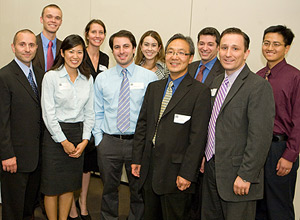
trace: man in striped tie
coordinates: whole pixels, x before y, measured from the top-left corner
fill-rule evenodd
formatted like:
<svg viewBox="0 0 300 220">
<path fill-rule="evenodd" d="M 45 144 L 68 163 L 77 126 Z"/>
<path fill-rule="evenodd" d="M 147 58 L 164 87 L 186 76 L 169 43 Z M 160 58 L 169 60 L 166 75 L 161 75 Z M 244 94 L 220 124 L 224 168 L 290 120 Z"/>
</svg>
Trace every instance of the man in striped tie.
<svg viewBox="0 0 300 220">
<path fill-rule="evenodd" d="M 147 86 L 151 82 L 157 80 L 157 76 L 153 72 L 134 64 L 133 60 L 136 46 L 136 42 L 134 37 L 130 31 L 122 30 L 110 36 L 109 44 L 117 64 L 116 66 L 99 74 L 95 81 L 95 111 L 96 117 L 95 126 L 93 132 L 98 155 L 98 164 L 103 184 L 103 189 L 101 207 L 101 219 L 118 219 L 118 188 L 121 177 L 123 164 L 125 164 L 126 173 L 128 178 L 131 196 L 130 199 L 130 211 L 128 219 L 133 220 L 137 220 L 142 219 L 144 211 L 143 201 L 141 195 L 138 191 L 138 181 L 131 173 L 131 162 L 134 133 L 138 116 Z"/>
</svg>

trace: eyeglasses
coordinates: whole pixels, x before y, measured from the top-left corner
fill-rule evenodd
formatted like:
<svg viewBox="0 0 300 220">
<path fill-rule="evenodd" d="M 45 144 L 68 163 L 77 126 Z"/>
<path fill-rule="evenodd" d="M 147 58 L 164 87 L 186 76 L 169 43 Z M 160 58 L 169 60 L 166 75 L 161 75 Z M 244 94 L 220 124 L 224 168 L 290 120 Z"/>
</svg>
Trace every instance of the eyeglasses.
<svg viewBox="0 0 300 220">
<path fill-rule="evenodd" d="M 282 44 L 278 42 L 274 42 L 264 41 L 263 44 L 263 46 L 268 47 L 271 45 L 272 45 L 272 47 L 278 48 L 279 47 L 283 45 L 284 44 Z"/>
<path fill-rule="evenodd" d="M 174 57 L 175 53 L 178 57 L 183 58 L 186 56 L 191 55 L 190 53 L 186 53 L 182 51 L 176 51 L 178 52 L 171 50 L 167 50 L 166 52 L 166 56 L 172 56 L 173 55 Z"/>
</svg>

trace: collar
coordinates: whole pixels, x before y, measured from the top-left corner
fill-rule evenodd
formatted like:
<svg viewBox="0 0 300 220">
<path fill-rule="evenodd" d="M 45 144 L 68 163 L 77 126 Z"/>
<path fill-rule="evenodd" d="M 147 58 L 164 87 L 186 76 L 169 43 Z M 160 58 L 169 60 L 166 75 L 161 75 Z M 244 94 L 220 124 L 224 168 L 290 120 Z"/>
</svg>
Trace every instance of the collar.
<svg viewBox="0 0 300 220">
<path fill-rule="evenodd" d="M 287 65 L 287 63 L 285 59 L 285 58 L 277 64 L 271 69 L 267 66 L 269 65 L 266 65 L 266 70 L 268 70 L 266 71 L 271 70 L 271 75 L 276 76 L 280 71 L 283 66 Z"/>
<path fill-rule="evenodd" d="M 60 66 L 57 70 L 53 70 L 55 71 L 59 70 L 59 77 L 63 78 L 64 77 L 69 76 L 67 71 L 64 65 L 62 66 Z M 84 79 L 86 79 L 86 77 L 82 74 L 81 73 L 79 69 L 77 68 L 78 73 L 78 77 L 76 78 L 80 77 Z"/>
<path fill-rule="evenodd" d="M 217 55 L 216 57 L 207 63 L 205 65 L 206 68 L 210 70 L 211 70 L 217 59 Z M 199 66 L 200 68 L 203 64 L 202 61 L 201 59 Z"/>
<path fill-rule="evenodd" d="M 187 74 L 188 73 L 184 74 L 184 75 L 180 77 L 175 80 L 172 80 L 169 74 L 167 84 L 168 85 L 170 81 L 173 81 L 173 84 L 175 91 L 183 79 Z"/>
<path fill-rule="evenodd" d="M 49 45 L 50 40 L 45 37 L 41 31 L 41 36 L 43 47 L 44 48 L 48 48 L 48 43 Z M 57 45 L 56 44 L 57 37 L 56 39 L 56 36 L 54 40 L 52 40 L 53 46 Z"/>
<path fill-rule="evenodd" d="M 33 74 L 33 71 L 32 62 L 30 62 L 30 67 L 29 67 L 23 63 L 16 57 L 14 59 L 15 61 L 21 69 L 27 78 L 29 74 L 29 70 L 31 70 Z"/>
<path fill-rule="evenodd" d="M 132 76 L 135 69 L 135 65 L 136 66 L 134 62 L 132 60 L 132 63 L 127 67 L 126 68 L 129 75 Z M 122 67 L 118 64 L 116 65 L 117 73 L 119 73 L 119 75 L 123 77 L 122 71 L 124 68 Z"/>
<path fill-rule="evenodd" d="M 245 66 L 246 65 L 245 63 L 242 67 L 230 75 L 227 74 L 225 70 L 225 77 L 228 76 L 229 81 L 230 85 L 233 85 L 234 82 L 241 72 Z"/>
</svg>

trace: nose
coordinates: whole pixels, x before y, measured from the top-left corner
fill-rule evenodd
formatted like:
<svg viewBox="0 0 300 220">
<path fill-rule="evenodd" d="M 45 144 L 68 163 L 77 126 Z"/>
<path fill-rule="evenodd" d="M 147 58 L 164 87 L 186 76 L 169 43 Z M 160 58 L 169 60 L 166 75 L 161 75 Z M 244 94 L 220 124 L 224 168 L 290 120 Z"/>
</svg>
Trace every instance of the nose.
<svg viewBox="0 0 300 220">
<path fill-rule="evenodd" d="M 225 54 L 228 58 L 229 57 L 231 56 L 231 49 L 229 47 Z"/>
<path fill-rule="evenodd" d="M 30 51 L 30 46 L 28 45 L 25 46 L 25 51 L 28 52 Z"/>
</svg>

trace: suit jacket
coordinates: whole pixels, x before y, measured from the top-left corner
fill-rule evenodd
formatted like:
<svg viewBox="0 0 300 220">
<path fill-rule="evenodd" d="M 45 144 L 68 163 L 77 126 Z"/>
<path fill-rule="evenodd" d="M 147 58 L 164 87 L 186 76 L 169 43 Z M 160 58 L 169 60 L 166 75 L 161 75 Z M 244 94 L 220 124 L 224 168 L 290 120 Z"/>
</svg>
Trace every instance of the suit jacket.
<svg viewBox="0 0 300 220">
<path fill-rule="evenodd" d="M 211 70 L 208 75 L 204 82 L 204 84 L 210 87 L 215 77 L 223 73 L 224 73 L 224 69 L 221 64 L 219 60 L 220 59 L 217 59 Z M 200 60 L 194 62 L 189 65 L 189 71 L 190 75 L 194 78 L 199 65 L 200 65 Z"/>
<path fill-rule="evenodd" d="M 0 70 L 0 98 L 1 102 L 0 109 L 0 117 L 1 115 L 0 124 L 0 157 L 2 161 L 16 156 L 17 160 L 17 172 L 31 172 L 35 170 L 38 164 L 40 148 L 40 144 L 42 125 L 40 100 L 36 96 L 24 73 L 14 60 Z M 39 93 L 41 92 L 41 83 L 44 73 L 41 69 L 33 67 Z"/>
<path fill-rule="evenodd" d="M 134 137 L 133 158 L 133 164 L 141 164 L 140 181 L 142 187 L 148 174 L 150 163 L 153 168 L 152 186 L 154 191 L 158 194 L 176 193 L 180 192 L 176 185 L 176 177 L 180 176 L 192 182 L 196 182 L 196 176 L 204 151 L 207 135 L 207 129 L 210 112 L 210 91 L 205 85 L 193 79 L 187 74 L 182 81 L 175 92 L 165 110 L 158 125 L 156 137 L 156 143 L 154 149 L 152 142 L 159 114 L 167 79 L 156 81 L 148 85 L 148 86 L 141 109 Z M 184 192 L 193 192 L 194 187 L 190 187 Z M 180 123 L 180 114 L 184 118 Z"/>
<path fill-rule="evenodd" d="M 217 189 L 222 199 L 226 201 L 243 201 L 263 199 L 263 179 L 264 175 L 263 170 L 264 165 L 272 139 L 273 124 L 275 115 L 275 105 L 271 86 L 266 80 L 250 71 L 247 65 L 245 66 L 233 84 L 226 97 L 221 108 L 216 122 L 215 133 L 215 166 Z M 233 191 L 233 185 L 237 176 L 251 183 L 249 194 L 244 196 L 235 195 Z M 224 73 L 215 78 L 211 88 L 219 88 L 224 78 Z M 215 97 L 213 95 L 212 100 L 212 107 Z"/>
<path fill-rule="evenodd" d="M 33 65 L 40 68 L 41 69 L 45 71 L 45 60 L 44 56 L 43 47 L 41 36 L 41 34 L 40 34 L 36 36 L 38 48 L 36 54 L 36 55 L 32 62 L 33 62 Z M 57 56 L 60 50 L 60 48 L 62 43 L 63 42 L 58 39 L 56 41 L 56 56 Z"/>
</svg>

